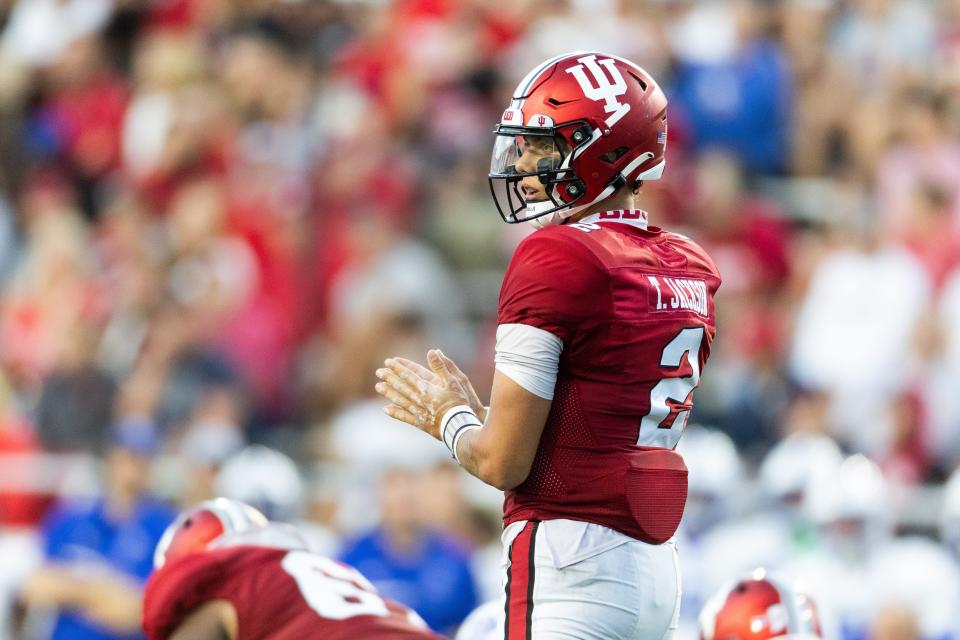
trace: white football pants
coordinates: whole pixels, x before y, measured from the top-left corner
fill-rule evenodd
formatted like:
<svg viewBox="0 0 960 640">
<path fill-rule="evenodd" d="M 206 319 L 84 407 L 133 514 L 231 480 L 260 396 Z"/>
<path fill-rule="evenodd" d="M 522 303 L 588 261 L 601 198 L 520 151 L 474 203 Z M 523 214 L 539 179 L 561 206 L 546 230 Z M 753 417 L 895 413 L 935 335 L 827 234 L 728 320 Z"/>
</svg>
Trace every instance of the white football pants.
<svg viewBox="0 0 960 640">
<path fill-rule="evenodd" d="M 501 614 L 499 638 L 507 640 L 671 640 L 679 620 L 681 588 L 678 555 L 673 540 L 661 545 L 650 545 L 603 527 L 566 520 L 512 522 L 503 532 Z"/>
</svg>

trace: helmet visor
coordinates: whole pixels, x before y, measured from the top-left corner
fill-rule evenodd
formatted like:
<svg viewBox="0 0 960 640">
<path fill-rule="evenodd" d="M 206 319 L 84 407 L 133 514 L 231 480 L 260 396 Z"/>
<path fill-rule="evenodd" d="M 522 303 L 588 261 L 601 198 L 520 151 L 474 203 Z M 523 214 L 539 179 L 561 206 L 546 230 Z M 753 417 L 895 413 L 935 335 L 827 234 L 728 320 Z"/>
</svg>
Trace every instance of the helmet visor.
<svg viewBox="0 0 960 640">
<path fill-rule="evenodd" d="M 573 182 L 577 179 L 569 167 L 569 155 L 566 151 L 567 146 L 551 130 L 546 132 L 517 127 L 498 127 L 492 152 L 489 179 L 492 196 L 504 221 L 516 223 L 533 219 L 572 205 L 576 198 L 566 202 L 559 198 L 558 183 Z"/>
</svg>

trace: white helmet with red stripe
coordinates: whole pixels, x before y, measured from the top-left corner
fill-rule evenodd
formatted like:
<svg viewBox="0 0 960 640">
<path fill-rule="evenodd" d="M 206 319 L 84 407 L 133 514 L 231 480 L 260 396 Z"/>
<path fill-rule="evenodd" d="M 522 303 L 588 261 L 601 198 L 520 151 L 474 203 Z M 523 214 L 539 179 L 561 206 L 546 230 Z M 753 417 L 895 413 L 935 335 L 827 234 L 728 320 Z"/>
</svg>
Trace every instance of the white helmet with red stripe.
<svg viewBox="0 0 960 640">
<path fill-rule="evenodd" d="M 167 563 L 180 557 L 208 549 L 227 535 L 243 533 L 265 528 L 270 524 L 265 516 L 252 507 L 241 502 L 224 498 L 218 498 L 201 503 L 181 514 L 165 531 L 156 548 L 154 556 L 154 568 L 159 569 Z"/>
<path fill-rule="evenodd" d="M 834 473 L 840 466 L 844 458 L 840 448 L 833 439 L 825 435 L 809 433 L 793 433 L 784 438 L 767 454 L 761 465 L 758 478 L 760 487 L 767 498 L 777 506 L 801 507 L 806 493 L 811 485 L 817 478 Z"/>
<path fill-rule="evenodd" d="M 826 526 L 843 521 L 858 521 L 885 527 L 889 525 L 891 517 L 889 488 L 879 466 L 863 454 L 855 454 L 846 458 L 827 473 L 812 477 L 805 499 L 805 507 L 814 523 Z"/>
<path fill-rule="evenodd" d="M 769 640 L 773 638 L 788 638 L 792 640 L 814 640 L 822 637 L 821 626 L 815 605 L 810 597 L 795 587 L 767 575 L 766 570 L 758 569 L 750 577 L 724 587 L 707 602 L 699 618 L 701 640 Z"/>
<path fill-rule="evenodd" d="M 216 494 L 233 499 L 254 507 L 273 521 L 291 521 L 299 515 L 305 492 L 304 483 L 297 466 L 293 460 L 281 452 L 259 444 L 246 447 L 226 461 L 214 480 L 214 490 Z"/>
<path fill-rule="evenodd" d="M 609 197 L 621 187 L 643 180 L 660 179 L 664 168 L 667 133 L 667 98 L 654 80 L 644 69 L 625 59 L 598 52 L 574 52 L 551 58 L 531 70 L 519 84 L 495 131 L 496 137 L 489 176 L 491 191 L 501 216 L 509 223 L 531 221 L 536 226 L 555 224 Z M 521 185 L 528 177 L 545 186 L 546 198 L 531 198 Z"/>
</svg>

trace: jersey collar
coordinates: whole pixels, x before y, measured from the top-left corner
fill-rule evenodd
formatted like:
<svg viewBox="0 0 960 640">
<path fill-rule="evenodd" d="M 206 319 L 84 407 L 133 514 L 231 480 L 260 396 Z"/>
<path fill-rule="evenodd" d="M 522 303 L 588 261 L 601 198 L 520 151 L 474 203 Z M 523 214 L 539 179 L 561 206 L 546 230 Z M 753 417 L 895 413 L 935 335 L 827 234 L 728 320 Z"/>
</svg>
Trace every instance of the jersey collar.
<svg viewBox="0 0 960 640">
<path fill-rule="evenodd" d="M 648 215 L 646 211 L 638 209 L 620 209 L 594 213 L 578 221 L 578 223 L 615 222 L 631 225 L 643 229 L 647 229 L 648 225 Z"/>
</svg>

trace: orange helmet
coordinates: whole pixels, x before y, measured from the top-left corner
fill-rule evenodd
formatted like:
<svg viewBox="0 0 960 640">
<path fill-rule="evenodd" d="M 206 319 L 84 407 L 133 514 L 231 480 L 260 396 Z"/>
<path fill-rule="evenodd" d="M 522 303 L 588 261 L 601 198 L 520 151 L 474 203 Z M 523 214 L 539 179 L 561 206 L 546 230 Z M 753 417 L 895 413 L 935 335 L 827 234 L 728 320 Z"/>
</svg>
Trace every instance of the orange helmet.
<svg viewBox="0 0 960 640">
<path fill-rule="evenodd" d="M 269 523 L 265 516 L 252 507 L 241 502 L 224 498 L 217 498 L 199 504 L 180 515 L 165 531 L 156 548 L 154 556 L 154 568 L 158 569 L 168 562 L 180 557 L 207 549 L 217 540 L 228 534 L 241 533 L 256 529 L 267 527 Z"/>
<path fill-rule="evenodd" d="M 821 627 L 815 605 L 810 597 L 793 587 L 766 575 L 765 571 L 757 570 L 752 576 L 722 589 L 709 600 L 700 615 L 700 640 L 768 640 L 774 638 L 809 639 L 822 638 Z"/>
</svg>

